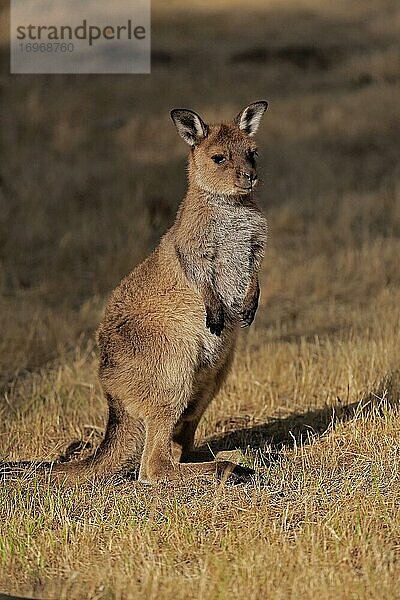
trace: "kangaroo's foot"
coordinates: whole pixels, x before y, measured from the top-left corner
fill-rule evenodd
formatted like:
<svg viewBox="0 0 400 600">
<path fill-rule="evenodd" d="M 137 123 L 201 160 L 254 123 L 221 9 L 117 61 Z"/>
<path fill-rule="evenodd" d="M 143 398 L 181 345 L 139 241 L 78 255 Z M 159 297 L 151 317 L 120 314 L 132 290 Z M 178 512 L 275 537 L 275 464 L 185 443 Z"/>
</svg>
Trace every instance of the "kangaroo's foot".
<svg viewBox="0 0 400 600">
<path fill-rule="evenodd" d="M 146 439 L 141 461 L 139 476 L 139 481 L 143 483 L 152 484 L 164 481 L 172 481 L 181 482 L 201 477 L 211 477 L 224 481 L 241 482 L 247 480 L 254 474 L 253 470 L 241 466 L 227 460 L 223 460 L 200 462 L 194 462 L 192 458 L 190 462 L 182 462 L 188 459 L 193 449 L 193 441 L 195 428 L 186 427 L 179 436 L 176 430 L 176 424 L 169 414 L 159 415 L 148 421 L 146 429 Z"/>
<path fill-rule="evenodd" d="M 228 461 L 214 461 L 195 463 L 175 463 L 168 461 L 164 461 L 152 462 L 151 460 L 147 467 L 145 477 L 140 477 L 139 481 L 146 484 L 156 484 L 162 482 L 182 482 L 203 477 L 211 477 L 221 481 L 228 481 L 235 484 L 242 483 L 249 481 L 250 477 L 255 474 L 255 471 L 249 468 L 238 465 Z"/>
</svg>

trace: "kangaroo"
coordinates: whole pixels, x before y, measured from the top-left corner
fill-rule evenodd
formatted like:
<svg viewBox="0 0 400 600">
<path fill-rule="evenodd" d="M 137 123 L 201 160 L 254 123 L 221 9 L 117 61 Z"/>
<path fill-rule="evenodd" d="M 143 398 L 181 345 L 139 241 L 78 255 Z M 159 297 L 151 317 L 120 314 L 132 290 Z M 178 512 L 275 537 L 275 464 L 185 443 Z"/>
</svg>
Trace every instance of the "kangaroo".
<svg viewBox="0 0 400 600">
<path fill-rule="evenodd" d="M 253 137 L 268 106 L 267 101 L 257 101 L 245 107 L 231 123 L 207 124 L 191 109 L 173 109 L 171 116 L 179 134 L 191 146 L 188 161 L 188 188 L 172 226 L 161 239 L 158 247 L 121 282 L 112 293 L 97 331 L 97 339 L 100 351 L 99 376 L 108 404 L 109 414 L 105 437 L 94 455 L 84 460 L 66 463 L 50 463 L 52 473 L 74 481 L 80 477 L 105 476 L 133 469 L 140 464 L 138 481 L 151 484 L 166 480 L 183 480 L 205 475 L 220 476 L 225 472 L 241 475 L 245 469 L 228 461 L 196 462 L 194 450 L 195 432 L 202 415 L 226 378 L 232 361 L 238 329 L 252 325 L 259 302 L 258 276 L 266 241 L 266 221 L 253 196 L 257 180 L 256 160 L 257 150 Z M 25 467 L 30 463 L 8 463 L 8 468 Z"/>
</svg>

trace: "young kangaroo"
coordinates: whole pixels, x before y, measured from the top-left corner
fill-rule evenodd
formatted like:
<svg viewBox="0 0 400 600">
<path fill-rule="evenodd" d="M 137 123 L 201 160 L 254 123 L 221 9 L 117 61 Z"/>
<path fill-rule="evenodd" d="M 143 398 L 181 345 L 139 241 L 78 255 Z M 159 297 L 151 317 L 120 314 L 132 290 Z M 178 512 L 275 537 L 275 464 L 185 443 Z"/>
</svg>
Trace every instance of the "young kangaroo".
<svg viewBox="0 0 400 600">
<path fill-rule="evenodd" d="M 94 475 L 108 475 L 133 468 L 140 460 L 139 481 L 153 483 L 163 480 L 186 479 L 206 474 L 221 474 L 226 470 L 240 474 L 241 468 L 226 461 L 192 462 L 195 431 L 203 413 L 225 379 L 231 363 L 238 329 L 251 325 L 257 309 L 259 296 L 258 274 L 266 240 L 266 222 L 253 197 L 253 190 L 257 182 L 256 161 L 257 148 L 252 138 L 269 103 L 260 100 L 244 108 L 231 123 L 207 124 L 194 112 L 186 109 L 172 109 L 171 117 L 180 135 L 190 146 L 188 169 L 188 189 L 174 222 L 151 255 L 125 277 L 111 295 L 97 333 L 100 355 L 99 377 L 109 405 L 109 418 L 104 440 L 93 456 L 79 462 L 52 463 L 52 473 L 73 479 Z"/>
</svg>

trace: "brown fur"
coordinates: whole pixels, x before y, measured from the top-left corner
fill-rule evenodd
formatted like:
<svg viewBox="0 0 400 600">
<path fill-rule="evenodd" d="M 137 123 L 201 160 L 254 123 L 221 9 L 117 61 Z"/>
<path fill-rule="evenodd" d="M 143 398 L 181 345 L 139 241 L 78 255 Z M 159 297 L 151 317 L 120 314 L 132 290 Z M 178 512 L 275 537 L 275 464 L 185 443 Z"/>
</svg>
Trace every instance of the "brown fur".
<svg viewBox="0 0 400 600">
<path fill-rule="evenodd" d="M 255 146 L 252 137 L 267 103 L 259 102 L 244 108 L 233 123 L 207 125 L 191 110 L 174 110 L 171 114 L 180 134 L 191 146 L 188 171 L 189 185 L 173 226 L 163 237 L 154 252 L 124 278 L 111 295 L 97 333 L 100 355 L 99 377 L 109 405 L 109 418 L 105 438 L 95 454 L 84 461 L 53 465 L 52 473 L 71 478 L 94 475 L 107 475 L 134 468 L 140 460 L 139 480 L 143 482 L 184 479 L 206 474 L 221 473 L 226 470 L 239 472 L 240 468 L 228 462 L 192 462 L 195 432 L 201 416 L 225 380 L 231 363 L 239 326 L 250 326 L 257 309 L 259 292 L 258 275 L 266 234 L 265 221 L 253 197 L 253 188 L 256 181 Z"/>
</svg>

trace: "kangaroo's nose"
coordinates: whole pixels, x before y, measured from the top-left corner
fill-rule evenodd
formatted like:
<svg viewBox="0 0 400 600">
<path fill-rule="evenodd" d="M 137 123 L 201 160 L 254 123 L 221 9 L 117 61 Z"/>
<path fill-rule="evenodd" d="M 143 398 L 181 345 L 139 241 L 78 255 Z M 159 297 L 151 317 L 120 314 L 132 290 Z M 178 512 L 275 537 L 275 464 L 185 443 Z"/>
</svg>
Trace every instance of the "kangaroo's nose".
<svg viewBox="0 0 400 600">
<path fill-rule="evenodd" d="M 241 174 L 243 177 L 245 179 L 252 183 L 257 179 L 257 176 L 255 172 L 251 171 L 252 172 L 242 172 Z"/>
</svg>

